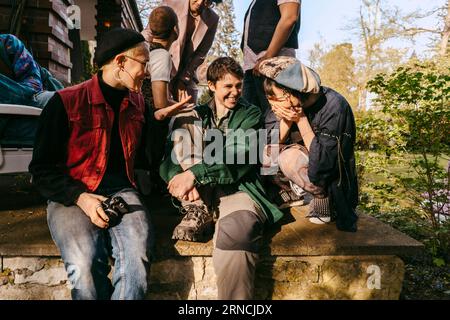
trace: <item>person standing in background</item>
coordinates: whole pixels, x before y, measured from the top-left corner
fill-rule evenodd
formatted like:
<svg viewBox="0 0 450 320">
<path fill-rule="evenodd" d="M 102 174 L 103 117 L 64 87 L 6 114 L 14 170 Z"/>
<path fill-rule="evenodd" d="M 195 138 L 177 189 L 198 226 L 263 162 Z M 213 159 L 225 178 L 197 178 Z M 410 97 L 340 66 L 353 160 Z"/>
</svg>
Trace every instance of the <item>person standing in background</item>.
<svg viewBox="0 0 450 320">
<path fill-rule="evenodd" d="M 179 30 L 177 16 L 173 9 L 167 6 L 158 6 L 151 12 L 147 26 L 141 33 L 149 44 L 150 54 L 148 66 L 148 71 L 150 78 L 144 80 L 142 90 L 145 102 L 149 110 L 149 120 L 152 124 L 147 126 L 148 132 L 144 133 L 147 139 L 146 153 L 150 163 L 150 171 L 136 171 L 140 191 L 145 195 L 149 195 L 153 190 L 162 193 L 165 188 L 165 185 L 159 176 L 158 169 L 164 150 L 165 139 L 160 138 L 167 136 L 169 120 L 168 118 L 184 110 L 190 104 L 185 104 L 191 97 L 180 96 L 180 103 L 173 101 L 169 90 L 169 86 L 173 64 L 169 50 L 174 41 L 178 38 Z"/>
<path fill-rule="evenodd" d="M 263 61 L 270 58 L 278 56 L 286 56 L 295 57 L 296 53 L 294 49 L 298 49 L 298 35 L 300 28 L 300 16 L 301 0 L 253 0 L 250 5 L 245 15 L 243 36 L 241 46 L 244 58 L 244 64 L 243 68 L 245 73 L 243 88 L 243 97 L 251 103 L 260 107 L 263 113 L 270 109 L 270 105 L 265 96 L 263 88 L 263 82 L 258 73 L 258 65 Z"/>
<path fill-rule="evenodd" d="M 167 5 L 174 9 L 178 17 L 180 31 L 178 39 L 174 42 L 170 49 L 174 65 L 172 72 L 171 90 L 174 100 L 178 101 L 180 96 L 192 96 L 192 100 L 195 104 L 198 94 L 196 73 L 197 69 L 204 61 L 208 52 L 212 46 L 219 22 L 219 17 L 212 9 L 212 4 L 220 4 L 223 0 L 164 0 L 162 5 Z"/>
</svg>

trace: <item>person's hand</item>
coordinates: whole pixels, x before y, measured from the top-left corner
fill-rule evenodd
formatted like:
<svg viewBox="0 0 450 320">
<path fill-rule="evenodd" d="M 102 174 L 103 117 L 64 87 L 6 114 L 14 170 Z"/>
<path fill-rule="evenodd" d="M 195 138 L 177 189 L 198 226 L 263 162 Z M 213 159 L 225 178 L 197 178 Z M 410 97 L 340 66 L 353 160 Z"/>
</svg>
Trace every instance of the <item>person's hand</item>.
<svg viewBox="0 0 450 320">
<path fill-rule="evenodd" d="M 260 70 L 259 69 L 260 65 L 263 61 L 268 59 L 268 57 L 264 56 L 260 58 L 259 58 L 256 63 L 256 64 L 253 69 L 253 75 L 258 77 L 261 76 Z"/>
<path fill-rule="evenodd" d="M 176 84 L 176 88 L 177 96 L 178 101 L 180 101 L 184 98 L 188 96 L 188 95 L 185 83 L 182 81 L 178 80 Z"/>
<path fill-rule="evenodd" d="M 187 91 L 181 91 L 180 93 L 179 91 L 178 101 L 182 101 L 185 100 L 190 101 L 192 97 L 192 96 L 187 93 Z"/>
<path fill-rule="evenodd" d="M 200 195 L 197 189 L 194 187 L 193 189 L 186 194 L 183 198 L 183 200 L 187 201 L 194 202 L 198 200 L 200 200 Z"/>
<path fill-rule="evenodd" d="M 89 217 L 92 223 L 100 228 L 104 229 L 108 227 L 109 220 L 102 207 L 100 203 L 108 198 L 98 195 L 84 192 L 80 195 L 76 201 L 76 205 L 82 209 L 85 214 Z"/>
<path fill-rule="evenodd" d="M 183 112 L 191 110 L 194 106 L 194 104 L 192 103 L 188 103 L 191 99 L 193 97 L 189 96 L 185 96 L 184 99 L 179 102 L 167 107 L 157 110 L 154 114 L 155 119 L 159 121 L 161 121 L 168 117 L 171 117 Z"/>
<path fill-rule="evenodd" d="M 287 108 L 283 106 L 275 104 L 272 104 L 271 107 L 275 115 L 279 120 L 283 119 L 289 122 L 298 122 L 303 113 L 303 112 L 300 107 L 300 111 L 298 108 L 291 107 Z"/>
<path fill-rule="evenodd" d="M 183 199 L 194 187 L 195 181 L 195 175 L 189 170 L 186 171 L 175 176 L 169 181 L 167 189 L 172 196 L 179 199 Z"/>
</svg>

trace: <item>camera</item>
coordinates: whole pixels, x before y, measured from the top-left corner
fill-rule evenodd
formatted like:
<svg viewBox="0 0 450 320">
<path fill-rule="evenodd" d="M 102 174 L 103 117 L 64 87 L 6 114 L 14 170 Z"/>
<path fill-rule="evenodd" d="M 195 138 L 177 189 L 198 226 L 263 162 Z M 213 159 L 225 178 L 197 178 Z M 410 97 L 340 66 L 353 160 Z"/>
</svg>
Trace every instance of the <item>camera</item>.
<svg viewBox="0 0 450 320">
<path fill-rule="evenodd" d="M 122 197 L 116 196 L 115 197 L 109 198 L 102 202 L 102 207 L 106 215 L 108 216 L 109 220 L 109 227 L 113 227 L 119 224 L 121 220 L 123 215 L 129 212 L 129 208 L 127 204 L 123 199 Z"/>
</svg>

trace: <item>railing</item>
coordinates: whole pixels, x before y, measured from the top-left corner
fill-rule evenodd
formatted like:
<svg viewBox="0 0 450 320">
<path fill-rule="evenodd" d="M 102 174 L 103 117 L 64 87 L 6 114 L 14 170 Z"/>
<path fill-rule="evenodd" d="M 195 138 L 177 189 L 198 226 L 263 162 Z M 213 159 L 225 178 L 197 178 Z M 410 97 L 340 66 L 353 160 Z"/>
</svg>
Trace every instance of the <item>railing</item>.
<svg viewBox="0 0 450 320">
<path fill-rule="evenodd" d="M 18 146 L 19 147 L 10 148 L 2 147 L 0 144 L 0 174 L 9 173 L 13 173 L 28 172 L 28 166 L 32 158 L 33 149 L 28 147 L 26 148 Z M 41 109 L 34 107 L 26 106 L 22 105 L 0 104 L 0 117 L 3 115 L 30 116 L 34 116 L 38 117 L 41 113 Z"/>
</svg>

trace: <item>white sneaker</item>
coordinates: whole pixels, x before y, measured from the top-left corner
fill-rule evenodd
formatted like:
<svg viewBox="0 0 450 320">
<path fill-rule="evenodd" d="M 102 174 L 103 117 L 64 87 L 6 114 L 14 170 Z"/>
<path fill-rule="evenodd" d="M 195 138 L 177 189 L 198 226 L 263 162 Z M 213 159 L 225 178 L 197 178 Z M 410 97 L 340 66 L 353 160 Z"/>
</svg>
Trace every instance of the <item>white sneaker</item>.
<svg viewBox="0 0 450 320">
<path fill-rule="evenodd" d="M 329 198 L 320 199 L 316 198 L 315 198 L 311 201 L 310 206 L 310 211 L 308 216 L 307 217 L 311 223 L 321 225 L 326 224 L 331 222 L 331 212 L 330 207 Z"/>
</svg>

